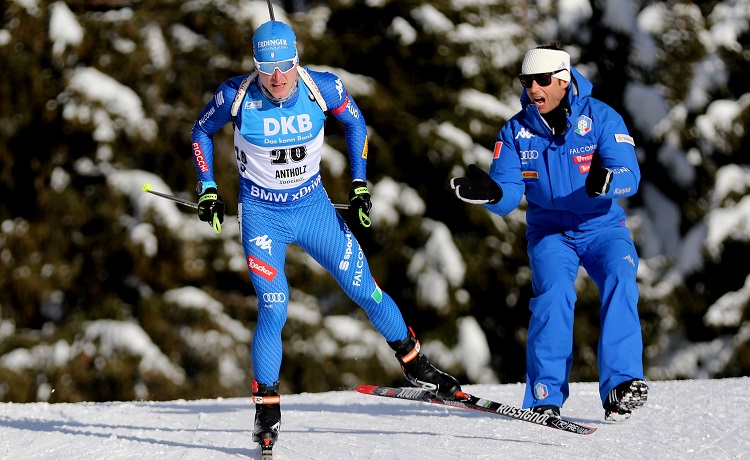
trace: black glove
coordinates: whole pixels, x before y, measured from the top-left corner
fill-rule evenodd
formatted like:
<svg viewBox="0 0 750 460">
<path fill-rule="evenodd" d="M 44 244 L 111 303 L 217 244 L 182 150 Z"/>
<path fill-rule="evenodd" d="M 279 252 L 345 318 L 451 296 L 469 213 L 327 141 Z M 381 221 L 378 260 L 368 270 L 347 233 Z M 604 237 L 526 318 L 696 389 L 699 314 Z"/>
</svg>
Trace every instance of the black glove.
<svg viewBox="0 0 750 460">
<path fill-rule="evenodd" d="M 601 166 L 601 158 L 597 150 L 593 155 L 591 166 L 585 182 L 585 186 L 586 192 L 590 197 L 595 198 L 596 196 L 605 195 L 608 193 L 613 176 L 613 171 Z"/>
<path fill-rule="evenodd" d="M 371 227 L 371 221 L 369 217 L 369 212 L 372 206 L 371 197 L 366 182 L 359 180 L 354 180 L 349 194 L 350 210 L 355 213 L 360 224 L 364 227 Z"/>
<path fill-rule="evenodd" d="M 455 193 L 458 198 L 466 202 L 476 204 L 494 204 L 500 201 L 503 195 L 502 188 L 484 171 L 473 163 L 468 166 L 468 172 L 466 177 L 452 178 L 450 182 L 451 188 L 455 190 Z"/>
<path fill-rule="evenodd" d="M 221 223 L 223 223 L 225 207 L 222 197 L 218 193 L 217 188 L 209 188 L 200 195 L 198 202 L 198 215 L 200 220 L 208 222 L 214 229 L 216 233 L 221 233 Z"/>
</svg>

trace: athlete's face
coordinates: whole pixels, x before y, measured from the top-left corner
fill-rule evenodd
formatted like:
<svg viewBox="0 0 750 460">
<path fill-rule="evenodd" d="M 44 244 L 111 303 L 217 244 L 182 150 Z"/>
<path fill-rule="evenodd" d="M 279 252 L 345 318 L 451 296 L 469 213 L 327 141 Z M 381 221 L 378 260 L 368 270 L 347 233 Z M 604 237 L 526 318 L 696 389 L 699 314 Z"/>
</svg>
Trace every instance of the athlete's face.
<svg viewBox="0 0 750 460">
<path fill-rule="evenodd" d="M 285 98 L 289 93 L 293 87 L 298 75 L 297 68 L 297 64 L 285 73 L 282 73 L 277 67 L 271 75 L 259 72 L 259 78 L 261 83 L 271 94 L 274 98 L 281 99 Z"/>
<path fill-rule="evenodd" d="M 531 87 L 525 89 L 528 96 L 537 107 L 540 114 L 545 114 L 551 111 L 560 105 L 560 103 L 565 96 L 569 82 L 552 77 L 549 85 L 545 86 L 540 86 L 537 81 L 533 81 Z"/>
</svg>

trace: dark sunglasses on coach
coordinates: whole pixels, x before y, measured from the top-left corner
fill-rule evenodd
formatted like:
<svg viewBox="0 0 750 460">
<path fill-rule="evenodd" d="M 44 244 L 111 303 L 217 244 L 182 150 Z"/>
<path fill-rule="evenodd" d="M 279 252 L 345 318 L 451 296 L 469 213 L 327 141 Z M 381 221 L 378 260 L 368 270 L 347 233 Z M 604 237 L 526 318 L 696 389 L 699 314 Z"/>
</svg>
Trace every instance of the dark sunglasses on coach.
<svg viewBox="0 0 750 460">
<path fill-rule="evenodd" d="M 523 74 L 519 75 L 519 79 L 521 83 L 524 88 L 530 88 L 535 80 L 539 86 L 544 87 L 549 86 L 552 80 L 552 76 L 557 73 L 564 71 L 567 71 L 567 69 L 560 69 L 553 72 L 533 74 Z"/>
</svg>

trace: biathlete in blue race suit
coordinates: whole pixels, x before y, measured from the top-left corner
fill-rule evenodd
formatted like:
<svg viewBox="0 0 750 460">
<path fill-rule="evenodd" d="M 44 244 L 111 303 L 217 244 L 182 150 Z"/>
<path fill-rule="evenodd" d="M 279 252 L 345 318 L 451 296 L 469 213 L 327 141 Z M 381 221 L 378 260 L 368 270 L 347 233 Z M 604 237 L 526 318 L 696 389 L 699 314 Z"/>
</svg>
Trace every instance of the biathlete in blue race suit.
<svg viewBox="0 0 750 460">
<path fill-rule="evenodd" d="M 365 310 L 374 327 L 392 347 L 406 377 L 412 384 L 426 388 L 444 398 L 451 399 L 461 395 L 459 383 L 451 376 L 436 369 L 420 351 L 419 343 L 392 298 L 377 285 L 359 243 L 330 201 L 321 181 L 320 166 L 326 116 L 328 112 L 343 124 L 353 179 L 349 205 L 355 210 L 362 225 L 369 226 L 370 195 L 366 183 L 366 163 L 368 152 L 367 128 L 362 114 L 340 78 L 331 73 L 314 71 L 299 67 L 295 33 L 287 24 L 270 20 L 261 26 L 253 37 L 255 72 L 231 78 L 221 85 L 195 122 L 192 133 L 192 154 L 198 174 L 199 217 L 215 227 L 223 219 L 224 207 L 215 182 L 213 169 L 214 147 L 212 135 L 227 123 L 234 123 L 234 152 L 239 170 L 240 183 L 238 209 L 240 232 L 249 272 L 258 300 L 258 317 L 252 345 L 253 392 L 256 404 L 255 442 L 276 442 L 280 425 L 279 378 L 282 355 L 282 331 L 287 315 L 289 289 L 284 270 L 287 245 L 295 242 L 331 273 L 350 298 Z M 235 119 L 231 111 L 236 98 L 238 106 Z"/>
<path fill-rule="evenodd" d="M 601 305 L 598 353 L 599 388 L 606 420 L 624 420 L 647 400 L 648 389 L 645 382 L 642 358 L 643 346 L 638 310 L 639 293 L 636 276 L 639 260 L 618 199 L 633 196 L 638 190 L 640 175 L 633 141 L 620 115 L 612 108 L 591 96 L 592 84 L 570 65 L 570 56 L 555 44 L 529 50 L 524 57 L 520 79 L 525 89 L 521 97 L 522 109 L 501 128 L 494 149 L 494 154 L 488 174 L 475 165 L 469 165 L 467 176 L 450 180 L 457 197 L 467 202 L 483 204 L 493 213 L 504 216 L 518 207 L 524 194 L 528 203 L 526 216 L 528 248 L 534 296 L 529 305 L 531 313 L 527 343 L 527 374 L 524 407 L 559 416 L 561 407 L 569 396 L 569 379 L 573 358 L 573 330 L 576 296 L 575 283 L 579 266 L 583 266 L 599 288 Z"/>
</svg>

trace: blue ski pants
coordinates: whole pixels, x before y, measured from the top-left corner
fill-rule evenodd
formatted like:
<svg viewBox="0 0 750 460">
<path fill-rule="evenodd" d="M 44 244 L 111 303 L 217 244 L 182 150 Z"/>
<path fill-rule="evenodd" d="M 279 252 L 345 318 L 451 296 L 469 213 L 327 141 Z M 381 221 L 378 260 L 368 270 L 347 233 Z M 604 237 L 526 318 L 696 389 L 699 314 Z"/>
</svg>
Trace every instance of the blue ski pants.
<svg viewBox="0 0 750 460">
<path fill-rule="evenodd" d="M 365 310 L 373 326 L 389 342 L 403 340 L 407 335 L 407 327 L 399 309 L 391 297 L 380 289 L 373 278 L 366 258 L 358 242 L 345 222 L 333 207 L 324 188 L 320 187 L 297 201 L 280 203 L 262 200 L 241 192 L 238 213 L 242 243 L 249 272 L 258 300 L 258 317 L 252 344 L 252 367 L 255 379 L 260 383 L 271 385 L 278 381 L 282 359 L 282 329 L 286 321 L 289 297 L 289 287 L 284 270 L 287 245 L 295 242 L 332 275 L 350 298 Z"/>
<path fill-rule="evenodd" d="M 635 378 L 644 379 L 642 356 L 643 344 L 637 305 L 639 297 L 636 275 L 639 260 L 628 229 L 624 227 L 609 227 L 592 231 L 580 232 L 550 233 L 538 236 L 529 236 L 528 248 L 534 296 L 529 306 L 531 312 L 526 351 L 527 375 L 523 408 L 549 404 L 561 407 L 569 396 L 569 380 L 573 359 L 573 331 L 576 296 L 575 283 L 579 266 L 583 266 L 599 289 L 601 305 L 599 317 L 601 329 L 598 344 L 599 391 L 603 403 L 609 391 L 621 383 Z"/>
</svg>

